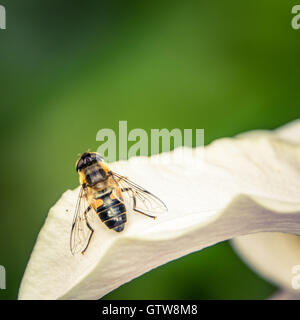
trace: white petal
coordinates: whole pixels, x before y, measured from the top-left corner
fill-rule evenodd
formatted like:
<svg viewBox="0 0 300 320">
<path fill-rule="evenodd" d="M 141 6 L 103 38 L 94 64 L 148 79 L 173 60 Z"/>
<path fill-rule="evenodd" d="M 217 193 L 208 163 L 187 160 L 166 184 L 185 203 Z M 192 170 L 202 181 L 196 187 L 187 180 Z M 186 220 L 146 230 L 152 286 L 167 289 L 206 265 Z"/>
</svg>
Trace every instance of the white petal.
<svg viewBox="0 0 300 320">
<path fill-rule="evenodd" d="M 265 278 L 273 283 L 282 287 L 286 291 L 300 299 L 300 236 L 278 233 L 259 233 L 254 235 L 248 235 L 236 238 L 233 242 L 233 245 L 236 250 L 252 269 Z M 299 269 L 294 270 L 294 266 L 299 266 Z"/>
<path fill-rule="evenodd" d="M 169 154 L 155 155 L 156 163 L 143 157 L 134 158 L 112 164 L 113 170 L 129 177 L 134 181 L 160 197 L 168 205 L 169 212 L 155 220 L 136 214 L 129 215 L 125 231 L 119 234 L 107 229 L 97 217 L 92 220 L 96 232 L 85 255 L 72 256 L 69 250 L 69 236 L 78 190 L 65 192 L 62 197 L 50 211 L 47 219 L 40 233 L 23 278 L 19 294 L 19 299 L 97 299 L 125 283 L 152 269 L 169 261 L 214 244 L 218 242 L 242 235 L 259 232 L 280 232 L 300 234 L 300 153 L 299 146 L 277 135 L 263 131 L 230 139 L 220 139 L 205 148 L 205 161 L 201 161 L 201 152 L 195 153 L 194 149 L 185 148 L 190 160 L 197 160 L 196 165 L 188 165 L 184 162 L 175 161 L 170 163 L 164 163 Z M 181 147 L 173 152 L 174 160 L 179 160 L 182 151 Z"/>
<path fill-rule="evenodd" d="M 300 236 L 278 233 L 258 233 L 250 235 L 238 237 L 232 240 L 233 246 L 245 261 L 249 265 L 254 269 L 262 276 L 275 284 L 285 288 L 285 296 L 293 296 L 300 299 Z M 300 125 L 299 121 L 295 121 L 277 130 L 272 134 L 288 142 L 300 146 Z M 289 162 L 299 168 L 299 155 L 295 157 L 290 157 Z"/>
<path fill-rule="evenodd" d="M 289 291 L 280 290 L 277 292 L 268 299 L 269 300 L 298 300 L 300 299 L 299 295 L 295 294 L 295 292 Z"/>
</svg>

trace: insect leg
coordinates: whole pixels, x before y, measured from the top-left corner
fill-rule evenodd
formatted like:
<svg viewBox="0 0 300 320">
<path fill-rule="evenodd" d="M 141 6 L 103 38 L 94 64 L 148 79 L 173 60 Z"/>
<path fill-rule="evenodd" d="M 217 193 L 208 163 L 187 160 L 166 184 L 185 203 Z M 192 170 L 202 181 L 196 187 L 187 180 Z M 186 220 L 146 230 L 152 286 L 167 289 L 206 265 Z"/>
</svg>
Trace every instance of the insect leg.
<svg viewBox="0 0 300 320">
<path fill-rule="evenodd" d="M 155 219 L 158 217 L 150 215 L 138 209 L 136 209 L 136 198 L 133 190 L 131 189 L 133 188 L 123 188 L 121 189 L 122 193 L 124 191 L 130 191 L 132 192 L 133 202 L 133 210 L 139 213 L 154 219 Z"/>
<path fill-rule="evenodd" d="M 88 247 L 92 236 L 94 232 L 94 230 L 90 225 L 87 218 L 87 213 L 91 210 L 91 206 L 89 205 L 85 211 L 84 213 L 84 217 L 86 222 L 87 227 L 89 228 L 91 232 L 86 246 L 85 249 L 80 253 L 84 254 Z"/>
</svg>

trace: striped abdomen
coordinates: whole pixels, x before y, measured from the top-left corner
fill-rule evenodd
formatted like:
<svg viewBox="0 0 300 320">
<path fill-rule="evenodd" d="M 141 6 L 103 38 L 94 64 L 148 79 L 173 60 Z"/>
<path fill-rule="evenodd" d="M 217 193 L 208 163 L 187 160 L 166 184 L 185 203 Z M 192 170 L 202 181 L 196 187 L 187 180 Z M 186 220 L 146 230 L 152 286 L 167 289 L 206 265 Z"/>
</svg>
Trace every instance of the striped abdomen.
<svg viewBox="0 0 300 320">
<path fill-rule="evenodd" d="M 101 205 L 95 209 L 101 220 L 109 229 L 113 229 L 117 232 L 120 232 L 124 230 L 124 225 L 127 220 L 126 212 L 126 208 L 124 204 L 117 199 L 112 196 L 111 190 L 109 193 L 103 194 L 98 196 L 97 199 L 101 199 Z"/>
</svg>

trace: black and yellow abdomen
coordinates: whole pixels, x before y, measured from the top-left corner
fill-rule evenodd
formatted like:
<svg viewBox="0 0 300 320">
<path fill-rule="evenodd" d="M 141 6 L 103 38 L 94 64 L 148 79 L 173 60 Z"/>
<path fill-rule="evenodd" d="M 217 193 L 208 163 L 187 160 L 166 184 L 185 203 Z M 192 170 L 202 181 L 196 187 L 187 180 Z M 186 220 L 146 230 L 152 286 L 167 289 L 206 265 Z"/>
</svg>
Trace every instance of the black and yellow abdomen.
<svg viewBox="0 0 300 320">
<path fill-rule="evenodd" d="M 124 224 L 127 222 L 126 209 L 125 205 L 121 201 L 117 199 L 112 196 L 112 191 L 103 194 L 95 193 L 96 199 L 96 203 L 101 204 L 95 208 L 98 215 L 101 220 L 109 229 L 113 229 L 117 232 L 120 232 L 124 230 Z"/>
</svg>

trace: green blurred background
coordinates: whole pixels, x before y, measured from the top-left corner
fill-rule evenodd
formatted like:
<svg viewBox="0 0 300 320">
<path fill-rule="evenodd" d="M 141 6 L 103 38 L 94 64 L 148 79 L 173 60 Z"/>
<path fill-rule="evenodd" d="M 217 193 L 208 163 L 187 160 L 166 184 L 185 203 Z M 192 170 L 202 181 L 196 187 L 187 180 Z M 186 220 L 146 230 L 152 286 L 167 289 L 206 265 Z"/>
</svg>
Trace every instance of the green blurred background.
<svg viewBox="0 0 300 320">
<path fill-rule="evenodd" d="M 299 80 L 300 32 L 291 28 L 291 9 L 295 1 L 256 0 L 196 1 L 95 1 L 28 0 L 24 1 L 0 0 L 7 10 L 7 31 L 0 30 L 0 66 L 1 146 L 2 152 L 0 262 L 7 270 L 7 290 L 0 290 L 0 299 L 16 299 L 20 282 L 36 238 L 50 208 L 65 190 L 79 185 L 74 166 L 78 153 L 97 149 L 96 132 L 102 128 L 118 129 L 118 120 L 128 120 L 128 129 L 143 128 L 149 132 L 153 128 L 205 128 L 205 144 L 223 136 L 232 136 L 243 131 L 260 128 L 272 129 L 300 116 L 300 101 Z M 105 297 L 113 299 L 264 299 L 277 290 L 245 266 L 232 250 L 228 241 L 169 263 L 123 286 Z"/>
</svg>

